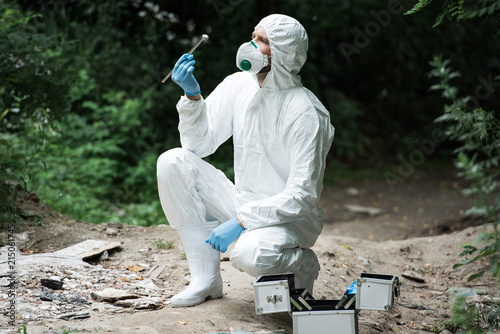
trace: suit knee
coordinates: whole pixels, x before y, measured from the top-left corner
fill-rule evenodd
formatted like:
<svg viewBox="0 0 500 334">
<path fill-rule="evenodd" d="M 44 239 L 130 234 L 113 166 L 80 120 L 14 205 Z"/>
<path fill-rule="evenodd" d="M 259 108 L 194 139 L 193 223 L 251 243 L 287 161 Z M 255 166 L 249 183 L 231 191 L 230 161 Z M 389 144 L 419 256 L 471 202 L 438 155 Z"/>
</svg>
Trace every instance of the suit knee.
<svg viewBox="0 0 500 334">
<path fill-rule="evenodd" d="M 274 252 L 273 250 L 260 248 L 258 245 L 242 245 L 237 243 L 229 255 L 231 263 L 235 268 L 256 277 L 263 275 L 267 275 L 275 273 L 276 266 L 280 261 L 281 254 Z"/>
<path fill-rule="evenodd" d="M 185 149 L 179 148 L 175 148 L 167 151 L 161 154 L 157 160 L 157 172 L 158 178 L 167 177 L 172 177 L 171 173 L 176 173 L 175 170 L 178 170 L 179 165 L 183 160 L 185 153 Z"/>
</svg>

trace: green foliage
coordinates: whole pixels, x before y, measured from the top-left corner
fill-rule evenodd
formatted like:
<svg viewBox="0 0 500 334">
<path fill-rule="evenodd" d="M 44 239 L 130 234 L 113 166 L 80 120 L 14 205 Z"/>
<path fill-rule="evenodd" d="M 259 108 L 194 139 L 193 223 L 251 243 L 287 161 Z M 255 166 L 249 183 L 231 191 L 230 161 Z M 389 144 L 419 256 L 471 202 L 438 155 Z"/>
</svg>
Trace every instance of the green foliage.
<svg viewBox="0 0 500 334">
<path fill-rule="evenodd" d="M 0 182 L 0 229 L 2 229 L 11 223 L 16 223 L 18 219 L 17 213 L 18 209 L 15 201 L 11 199 L 11 192 L 10 188 L 6 183 Z"/>
<path fill-rule="evenodd" d="M 16 332 L 16 333 L 27 334 L 27 328 L 26 323 L 24 323 L 20 325 Z"/>
<path fill-rule="evenodd" d="M 338 131 L 335 135 L 335 154 L 344 158 L 344 161 L 354 161 L 357 157 L 366 155 L 366 151 L 369 146 L 369 141 L 367 137 L 358 135 L 361 133 L 360 124 L 356 121 L 363 113 L 359 108 L 354 101 L 350 101 L 347 96 L 337 91 L 331 91 L 327 96 L 326 103 L 331 106 L 331 120 Z"/>
<path fill-rule="evenodd" d="M 473 263 L 484 258 L 489 258 L 488 270 L 495 279 L 500 280 L 500 231 L 498 227 L 500 220 L 500 195 L 497 190 L 500 177 L 500 122 L 495 116 L 493 112 L 488 112 L 480 108 L 468 108 L 471 97 L 459 97 L 457 88 L 452 86 L 450 82 L 453 78 L 458 78 L 461 74 L 452 71 L 449 65 L 450 60 L 443 60 L 438 55 L 431 63 L 433 69 L 428 76 L 440 78 L 440 83 L 431 87 L 442 92 L 442 96 L 452 103 L 445 106 L 443 115 L 437 118 L 436 122 L 448 124 L 447 135 L 461 145 L 453 151 L 457 155 L 455 164 L 459 172 L 459 176 L 471 181 L 471 186 L 463 190 L 463 194 L 467 196 L 477 196 L 478 200 L 467 213 L 483 219 L 485 223 L 485 227 L 475 243 L 479 244 L 481 248 L 471 245 L 463 245 L 464 249 L 460 255 L 463 259 L 460 263 L 454 265 L 454 269 L 464 265 Z M 484 333 L 483 329 L 484 325 L 488 326 L 488 333 L 500 328 L 500 308 L 497 304 L 486 310 L 480 310 L 473 304 L 467 304 L 464 297 L 458 297 L 452 307 L 453 317 L 451 321 L 442 323 L 436 332 L 439 333 L 446 328 L 453 333 Z M 487 270 L 481 270 L 467 277 L 469 281 L 482 277 Z"/>
<path fill-rule="evenodd" d="M 158 240 L 154 242 L 154 244 L 158 250 L 167 249 L 171 249 L 175 244 L 175 242 L 174 241 L 170 241 L 166 240 L 165 242 L 160 239 L 158 239 Z"/>
<path fill-rule="evenodd" d="M 475 73 L 485 63 L 495 64 L 500 47 L 490 43 L 489 30 L 495 23 L 486 20 L 480 26 L 470 23 L 463 27 L 442 25 L 438 34 L 427 28 L 437 13 L 429 3 L 430 13 L 403 17 L 404 5 L 389 10 L 388 4 L 373 0 L 357 2 L 287 0 L 278 2 L 238 1 L 199 1 L 195 10 L 181 2 L 162 2 L 131 0 L 101 1 L 56 1 L 0 1 L 0 180 L 16 179 L 56 210 L 75 218 L 94 222 L 113 221 L 134 224 L 156 224 L 165 222 L 156 190 L 156 159 L 162 152 L 179 145 L 178 118 L 175 105 L 183 91 L 170 81 L 159 83 L 181 54 L 187 51 L 202 33 L 208 33 L 211 39 L 196 51 L 196 76 L 202 87 L 202 95 L 207 96 L 225 76 L 235 72 L 234 57 L 238 45 L 249 39 L 252 30 L 260 18 L 277 11 L 296 17 L 307 29 L 310 39 L 308 61 L 300 73 L 304 85 L 313 91 L 331 112 L 336 136 L 330 160 L 343 162 L 347 168 L 360 165 L 382 165 L 402 151 L 414 149 L 414 140 L 427 133 L 436 114 L 437 99 L 427 93 L 427 83 L 423 80 L 426 62 L 436 51 L 455 55 L 453 61 L 468 68 L 460 83 L 461 88 L 474 83 L 468 74 Z M 206 159 L 233 179 L 231 141 Z M 350 44 L 357 51 L 346 58 L 339 45 Z M 369 32 L 366 42 L 359 35 L 375 25 L 381 28 L 375 33 Z M 499 104 L 491 98 L 487 103 L 494 106 Z"/>
<path fill-rule="evenodd" d="M 459 77 L 459 73 L 452 71 L 448 66 L 449 60 L 443 61 L 441 57 L 435 57 L 431 64 L 433 68 L 429 75 L 442 79 L 439 84 L 432 86 L 432 89 L 442 90 L 442 95 L 452 103 L 445 106 L 443 115 L 437 118 L 436 122 L 447 123 L 447 135 L 461 145 L 453 151 L 457 154 L 455 165 L 459 171 L 458 175 L 471 181 L 471 185 L 462 191 L 465 196 L 474 196 L 478 198 L 473 207 L 468 210 L 467 214 L 483 218 L 485 222 L 493 223 L 493 232 L 484 231 L 478 241 L 486 246 L 480 249 L 466 244 L 461 256 L 476 255 L 471 259 L 466 259 L 454 267 L 474 262 L 484 257 L 490 257 L 490 270 L 494 277 L 500 278 L 500 233 L 498 229 L 500 208 L 500 195 L 497 190 L 500 178 L 500 122 L 495 116 L 493 112 L 488 112 L 480 108 L 471 109 L 467 107 L 471 97 L 458 97 L 458 90 L 450 84 L 451 79 Z M 484 272 L 480 272 L 471 276 L 469 280 L 483 276 Z"/>
<path fill-rule="evenodd" d="M 58 35 L 47 35 L 39 32 L 30 23 L 40 15 L 28 11 L 24 13 L 14 1 L 0 1 L 0 11 L 1 15 L 0 26 L 0 183 L 2 187 L 0 191 L 3 200 L 10 200 L 3 185 L 6 180 L 19 179 L 19 174 L 33 158 L 36 151 L 40 149 L 44 139 L 43 130 L 40 137 L 31 139 L 29 143 L 25 140 L 27 146 L 21 150 L 12 143 L 17 139 L 24 137 L 30 126 L 43 128 L 48 120 L 59 116 L 69 108 L 68 88 L 72 80 L 72 73 L 64 68 L 64 64 L 57 55 L 63 46 Z M 15 204 L 6 204 L 1 213 L 10 212 Z M 14 219 L 11 215 L 8 219 Z"/>
<path fill-rule="evenodd" d="M 488 16 L 492 16 L 499 11 L 500 11 L 500 0 L 481 0 L 481 5 L 474 9 L 466 13 L 466 18 L 468 18 L 472 19 L 478 17 L 480 18 Z M 499 17 L 498 14 L 497 14 L 496 18 L 498 21 Z"/>
<path fill-rule="evenodd" d="M 419 0 L 413 7 L 413 8 L 406 12 L 405 15 L 413 14 L 421 10 L 425 7 L 430 3 L 433 1 L 431 0 Z"/>
<path fill-rule="evenodd" d="M 449 321 L 441 321 L 432 329 L 436 333 L 440 333 L 447 330 L 454 334 L 475 334 L 494 333 L 494 330 L 500 329 L 500 306 L 494 303 L 490 306 L 478 305 L 474 303 L 467 303 L 465 296 L 457 296 L 452 307 L 453 315 L 452 319 Z"/>
<path fill-rule="evenodd" d="M 441 11 L 438 15 L 433 26 L 435 27 L 441 24 L 446 18 L 449 22 L 454 20 L 459 21 L 463 19 L 470 19 L 480 17 L 484 17 L 493 15 L 500 10 L 500 0 L 481 0 L 473 2 L 472 3 L 471 7 L 467 8 L 467 12 L 464 6 L 465 0 L 443 0 Z M 418 0 L 416 4 L 410 10 L 405 13 L 407 15 L 417 13 L 432 2 L 432 0 Z M 496 16 L 498 21 L 500 16 Z"/>
<path fill-rule="evenodd" d="M 62 328 L 61 330 L 61 334 L 67 334 L 80 332 L 80 330 L 76 329 L 66 328 L 68 329 Z"/>
</svg>

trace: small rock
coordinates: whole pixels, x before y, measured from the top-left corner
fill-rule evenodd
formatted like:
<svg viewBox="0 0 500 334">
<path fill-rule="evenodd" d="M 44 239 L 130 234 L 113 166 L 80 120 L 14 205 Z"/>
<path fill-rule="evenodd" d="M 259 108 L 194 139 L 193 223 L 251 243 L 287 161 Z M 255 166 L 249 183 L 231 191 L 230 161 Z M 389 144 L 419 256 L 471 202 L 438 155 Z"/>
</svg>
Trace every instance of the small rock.
<svg viewBox="0 0 500 334">
<path fill-rule="evenodd" d="M 402 276 L 408 279 L 415 281 L 419 283 L 425 283 L 425 278 L 416 272 L 414 271 L 407 271 L 403 273 Z"/>
<path fill-rule="evenodd" d="M 370 260 L 367 259 L 363 257 L 359 256 L 358 255 L 358 259 L 359 259 L 361 263 L 362 262 L 364 266 L 370 270 L 373 270 L 373 266 L 370 261 Z"/>
<path fill-rule="evenodd" d="M 40 281 L 42 286 L 56 290 L 59 290 L 63 288 L 63 284 L 59 278 L 59 280 L 50 278 L 52 279 L 41 279 Z"/>
<path fill-rule="evenodd" d="M 422 260 L 422 259 L 421 253 L 420 253 L 415 254 L 411 253 L 407 255 L 407 260 L 416 261 Z"/>
<path fill-rule="evenodd" d="M 116 222 L 108 222 L 104 224 L 108 227 L 106 228 L 113 228 L 119 230 L 123 229 L 123 224 Z"/>
<path fill-rule="evenodd" d="M 107 260 L 109 258 L 109 254 L 107 250 L 105 250 L 101 255 L 99 259 L 102 260 L 100 261 Z"/>
<path fill-rule="evenodd" d="M 29 237 L 27 232 L 23 232 L 23 233 L 16 234 L 15 236 L 17 243 L 22 245 L 23 244 L 27 243 L 29 241 Z"/>
<path fill-rule="evenodd" d="M 12 281 L 9 277 L 2 277 L 0 280 L 0 286 L 2 287 L 6 287 L 10 285 Z"/>
<path fill-rule="evenodd" d="M 106 234 L 109 236 L 117 236 L 118 234 L 118 230 L 114 228 L 108 227 L 106 230 Z"/>
<path fill-rule="evenodd" d="M 361 192 L 357 189 L 353 187 L 350 187 L 346 189 L 346 193 L 350 196 L 358 196 L 360 193 Z"/>
</svg>

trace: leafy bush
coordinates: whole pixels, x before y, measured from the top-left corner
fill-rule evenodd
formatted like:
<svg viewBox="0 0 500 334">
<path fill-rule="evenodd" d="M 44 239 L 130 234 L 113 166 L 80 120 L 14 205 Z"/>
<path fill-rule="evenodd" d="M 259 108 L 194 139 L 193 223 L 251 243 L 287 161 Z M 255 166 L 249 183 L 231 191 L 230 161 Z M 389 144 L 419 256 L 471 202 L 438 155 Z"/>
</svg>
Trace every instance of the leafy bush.
<svg viewBox="0 0 500 334">
<path fill-rule="evenodd" d="M 474 303 L 467 303 L 465 296 L 457 296 L 452 307 L 453 317 L 451 321 L 441 321 L 432 329 L 436 333 L 440 333 L 446 330 L 450 331 L 451 333 L 468 334 L 474 334 L 495 333 L 492 331 L 500 329 L 500 306 L 494 303 L 490 306 L 481 305 L 477 305 Z"/>
<path fill-rule="evenodd" d="M 447 124 L 447 136 L 461 144 L 453 153 L 457 154 L 455 165 L 459 171 L 458 175 L 471 181 L 471 186 L 462 191 L 465 196 L 477 196 L 478 200 L 466 213 L 484 220 L 485 226 L 481 234 L 475 242 L 481 248 L 471 245 L 463 245 L 464 251 L 459 255 L 465 258 L 453 267 L 455 269 L 463 265 L 473 263 L 483 258 L 489 258 L 489 271 L 498 281 L 500 277 L 500 231 L 498 226 L 500 221 L 500 195 L 498 188 L 500 177 L 500 122 L 495 116 L 493 112 L 488 112 L 480 108 L 469 108 L 471 97 L 458 97 L 458 90 L 450 84 L 451 79 L 459 77 L 460 73 L 452 71 L 448 66 L 450 60 L 444 60 L 440 57 L 435 57 L 431 64 L 433 68 L 429 75 L 440 79 L 440 83 L 431 87 L 436 90 L 442 90 L 442 96 L 452 103 L 445 106 L 443 115 L 435 121 Z M 456 299 L 452 310 L 454 315 L 451 321 L 443 324 L 442 328 L 450 330 L 454 333 L 483 333 L 482 328 L 486 322 L 489 334 L 494 329 L 500 329 L 500 309 L 497 305 L 485 312 L 479 310 L 472 304 L 467 304 L 464 297 Z M 487 270 L 482 270 L 468 277 L 468 282 L 483 276 Z"/>
<path fill-rule="evenodd" d="M 0 213 L 1 217 L 0 227 L 6 223 L 15 223 L 20 212 L 15 203 L 15 199 L 10 188 L 5 182 L 9 180 L 22 181 L 21 172 L 32 162 L 44 143 L 46 133 L 42 130 L 37 132 L 37 136 L 28 135 L 32 128 L 44 129 L 49 121 L 58 117 L 68 110 L 70 100 L 68 94 L 70 84 L 73 79 L 72 72 L 68 70 L 58 56 L 63 44 L 57 34 L 47 35 L 40 32 L 30 23 L 39 16 L 29 11 L 24 12 L 14 1 L 0 1 L 0 155 Z"/>
<path fill-rule="evenodd" d="M 197 63 L 196 76 L 206 97 L 225 76 L 236 71 L 234 59 L 238 45 L 247 40 L 257 20 L 273 12 L 279 12 L 295 16 L 306 28 L 310 37 L 309 59 L 300 74 L 305 86 L 311 89 L 332 113 L 332 122 L 336 127 L 336 138 L 330 159 L 357 166 L 389 161 L 397 156 L 396 152 L 413 147 L 413 138 L 420 138 L 436 115 L 437 99 L 426 92 L 425 65 L 434 52 L 448 52 L 458 64 L 466 64 L 470 74 L 487 62 L 494 64 L 500 49 L 497 45 L 488 45 L 491 20 L 479 25 L 470 24 L 465 27 L 454 25 L 441 26 L 439 35 L 429 31 L 428 23 L 433 21 L 436 10 L 409 18 L 398 14 L 406 6 L 401 4 L 396 13 L 387 17 L 388 4 L 374 0 L 352 3 L 330 0 L 305 2 L 301 0 L 289 0 L 277 2 L 237 1 L 199 1 L 195 12 L 183 3 L 130 0 L 102 1 L 58 1 L 0 0 L 0 180 L 19 179 L 55 209 L 74 218 L 97 222 L 113 220 L 150 224 L 164 221 L 156 192 L 155 160 L 162 152 L 179 145 L 178 116 L 174 106 L 183 91 L 170 81 L 164 84 L 159 83 L 181 54 L 189 49 L 202 33 L 209 33 L 211 39 L 196 51 Z M 233 179 L 231 142 L 227 142 L 208 160 Z M 380 25 L 379 31 L 360 43 L 359 33 L 370 25 Z M 346 44 L 359 49 L 347 62 L 339 47 Z M 474 80 L 465 75 L 460 87 L 470 85 Z"/>
<path fill-rule="evenodd" d="M 431 89 L 442 90 L 442 96 L 451 101 L 450 105 L 445 106 L 444 114 L 435 121 L 447 123 L 447 134 L 449 138 L 458 141 L 461 145 L 453 151 L 457 154 L 455 165 L 459 171 L 458 175 L 472 182 L 470 187 L 462 190 L 463 194 L 467 196 L 477 196 L 477 200 L 473 207 L 467 210 L 467 214 L 482 218 L 487 223 L 493 223 L 493 232 L 483 232 L 480 241 L 491 243 L 480 250 L 470 245 L 466 246 L 461 256 L 479 254 L 471 260 L 465 260 L 462 264 L 474 262 L 483 257 L 491 256 L 490 270 L 495 277 L 500 278 L 500 233 L 498 229 L 500 208 L 500 194 L 497 189 L 500 179 L 500 122 L 495 116 L 493 112 L 487 112 L 481 108 L 469 109 L 468 104 L 471 100 L 470 96 L 459 98 L 457 89 L 450 84 L 450 80 L 459 76 L 459 72 L 453 72 L 448 66 L 449 60 L 443 61 L 441 57 L 435 57 L 431 64 L 434 68 L 430 73 L 430 77 L 437 77 L 441 79 L 440 84 L 434 85 Z M 481 277 L 484 273 L 483 271 L 469 278 L 471 279 Z"/>
</svg>

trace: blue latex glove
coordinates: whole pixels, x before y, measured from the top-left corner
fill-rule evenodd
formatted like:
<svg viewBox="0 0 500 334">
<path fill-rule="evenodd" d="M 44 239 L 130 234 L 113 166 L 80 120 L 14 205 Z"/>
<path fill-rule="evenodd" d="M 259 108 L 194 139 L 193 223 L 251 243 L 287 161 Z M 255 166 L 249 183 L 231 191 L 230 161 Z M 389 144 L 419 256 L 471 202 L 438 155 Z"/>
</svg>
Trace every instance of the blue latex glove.
<svg viewBox="0 0 500 334">
<path fill-rule="evenodd" d="M 345 293 L 346 294 L 356 294 L 357 292 L 357 280 L 355 280 L 347 289 Z"/>
<path fill-rule="evenodd" d="M 193 60 L 193 55 L 183 54 L 179 59 L 175 65 L 173 71 L 172 76 L 172 80 L 181 87 L 184 91 L 186 95 L 197 95 L 201 93 L 200 86 L 195 78 L 193 74 L 194 69 L 195 60 Z"/>
<path fill-rule="evenodd" d="M 223 253 L 227 250 L 228 246 L 239 237 L 240 234 L 244 231 L 242 227 L 238 224 L 236 217 L 229 220 L 215 228 L 209 237 L 205 242 L 208 243 L 215 249 Z"/>
</svg>

